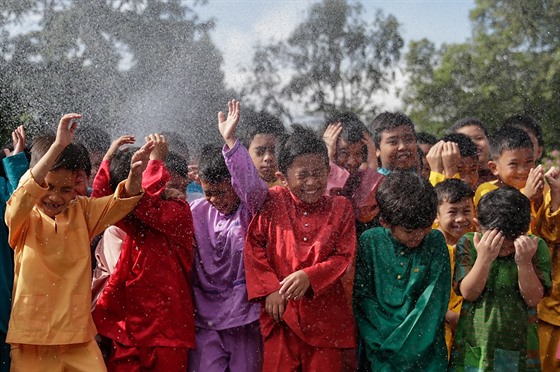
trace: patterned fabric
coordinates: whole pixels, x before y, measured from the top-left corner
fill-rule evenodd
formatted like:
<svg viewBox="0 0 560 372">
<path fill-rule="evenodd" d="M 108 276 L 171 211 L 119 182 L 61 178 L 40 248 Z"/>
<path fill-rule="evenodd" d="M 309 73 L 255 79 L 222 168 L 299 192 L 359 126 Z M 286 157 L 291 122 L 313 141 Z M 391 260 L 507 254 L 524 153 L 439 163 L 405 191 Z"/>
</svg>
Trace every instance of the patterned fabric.
<svg viewBox="0 0 560 372">
<path fill-rule="evenodd" d="M 473 302 L 464 300 L 450 360 L 450 370 L 465 371 L 540 371 L 540 366 L 536 308 L 527 305 L 521 295 L 518 286 L 518 274 L 514 254 L 504 257 L 498 257 L 492 264 L 485 288 L 477 300 Z M 456 247 L 456 260 L 453 286 L 459 295 L 460 283 L 469 273 L 477 258 L 477 254 L 473 241 L 474 233 L 468 233 L 460 239 Z M 546 291 L 551 286 L 550 269 L 550 256 L 545 242 L 539 238 L 538 248 L 533 258 L 533 264 L 537 275 Z"/>
</svg>

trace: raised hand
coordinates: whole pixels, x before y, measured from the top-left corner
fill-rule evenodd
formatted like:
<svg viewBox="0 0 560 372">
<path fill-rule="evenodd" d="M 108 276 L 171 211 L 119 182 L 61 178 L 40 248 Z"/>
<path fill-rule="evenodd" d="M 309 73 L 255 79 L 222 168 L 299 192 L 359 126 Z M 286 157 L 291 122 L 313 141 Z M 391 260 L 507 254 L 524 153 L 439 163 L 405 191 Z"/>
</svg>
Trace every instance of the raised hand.
<svg viewBox="0 0 560 372">
<path fill-rule="evenodd" d="M 523 194 L 532 201 L 542 198 L 544 185 L 544 173 L 542 165 L 540 165 L 535 168 L 532 168 L 529 173 L 525 186 L 523 189 Z"/>
<path fill-rule="evenodd" d="M 486 263 L 490 263 L 494 261 L 499 254 L 504 241 L 504 236 L 499 230 L 495 229 L 491 229 L 484 232 L 484 234 L 478 233 L 474 233 L 474 245 L 478 255 L 477 260 L 480 259 Z"/>
<path fill-rule="evenodd" d="M 336 147 L 339 135 L 342 131 L 342 125 L 339 121 L 338 123 L 328 125 L 322 137 L 328 150 L 328 154 L 329 160 L 334 162 L 334 160 L 336 153 Z"/>
<path fill-rule="evenodd" d="M 13 151 L 9 151 L 8 149 L 4 149 L 4 153 L 6 156 L 10 156 L 15 155 L 23 151 L 25 146 L 26 140 L 26 133 L 23 125 L 19 125 L 12 133 L 12 141 Z"/>
<path fill-rule="evenodd" d="M 71 143 L 74 137 L 78 124 L 76 120 L 81 118 L 83 116 L 80 114 L 74 113 L 70 113 L 64 115 L 60 120 L 57 130 L 55 142 L 55 145 L 65 148 Z"/>
<path fill-rule="evenodd" d="M 515 262 L 519 265 L 532 265 L 532 259 L 537 250 L 538 246 L 538 242 L 537 237 L 530 237 L 525 235 L 521 235 L 514 241 L 515 253 Z"/>
<path fill-rule="evenodd" d="M 458 144 L 454 142 L 444 142 L 442 146 L 442 152 L 441 154 L 444 172 L 443 173 L 446 177 L 450 178 L 454 176 L 458 171 L 458 167 L 461 160 L 461 157 Z"/>
<path fill-rule="evenodd" d="M 108 150 L 104 156 L 103 160 L 111 160 L 114 155 L 118 149 L 122 146 L 126 144 L 134 144 L 136 138 L 132 135 L 124 135 L 119 137 L 119 138 L 112 142 Z"/>
<path fill-rule="evenodd" d="M 169 151 L 166 137 L 157 133 L 151 134 L 145 137 L 146 142 L 150 142 L 150 141 L 154 143 L 154 147 L 150 155 L 150 160 L 159 160 L 164 161 L 167 156 Z"/>
<path fill-rule="evenodd" d="M 239 121 L 240 115 L 240 105 L 239 101 L 232 100 L 228 102 L 228 114 L 226 118 L 224 113 L 221 110 L 218 114 L 218 125 L 220 133 L 224 139 L 226 144 L 231 149 L 235 144 L 236 139 L 235 134 L 235 130 Z"/>
<path fill-rule="evenodd" d="M 367 167 L 371 169 L 377 170 L 378 168 L 378 160 L 376 152 L 376 146 L 372 136 L 371 136 L 369 132 L 363 130 L 363 134 L 362 143 L 366 146 L 367 150 Z"/>
<path fill-rule="evenodd" d="M 290 299 L 297 300 L 301 299 L 309 288 L 310 284 L 308 275 L 302 270 L 298 270 L 284 278 L 280 283 L 281 287 L 278 293 L 283 296 L 285 299 L 290 300 Z"/>
<path fill-rule="evenodd" d="M 548 170 L 544 176 L 550 188 L 551 202 L 550 208 L 552 213 L 559 209 L 560 205 L 560 167 L 553 167 Z"/>
<path fill-rule="evenodd" d="M 442 174 L 444 174 L 444 166 L 442 156 L 443 147 L 445 142 L 443 141 L 439 141 L 430 149 L 426 155 L 427 162 L 430 166 L 431 171 Z"/>
<path fill-rule="evenodd" d="M 151 141 L 149 141 L 145 144 L 138 150 L 134 153 L 131 159 L 131 164 L 130 171 L 131 175 L 140 176 L 147 167 L 151 152 L 154 150 L 155 144 Z"/>
</svg>

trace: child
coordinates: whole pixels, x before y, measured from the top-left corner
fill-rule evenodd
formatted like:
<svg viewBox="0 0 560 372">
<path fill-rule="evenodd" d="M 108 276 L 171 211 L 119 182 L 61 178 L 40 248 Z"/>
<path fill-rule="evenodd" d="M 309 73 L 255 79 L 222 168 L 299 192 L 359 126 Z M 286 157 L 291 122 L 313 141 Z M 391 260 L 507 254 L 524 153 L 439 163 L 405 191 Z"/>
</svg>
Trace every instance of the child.
<svg viewBox="0 0 560 372">
<path fill-rule="evenodd" d="M 495 180 L 496 178 L 488 168 L 488 163 L 490 152 L 489 135 L 483 123 L 479 119 L 471 117 L 466 117 L 455 122 L 451 128 L 451 133 L 459 133 L 467 135 L 476 144 L 478 152 L 479 170 L 478 181 L 476 187 L 483 183 Z"/>
<path fill-rule="evenodd" d="M 194 241 L 192 219 L 189 207 L 184 197 L 168 199 L 164 197 L 171 178 L 164 163 L 168 152 L 166 137 L 157 134 L 147 136 L 146 141 L 154 144 L 149 163 L 144 173 L 142 182 L 145 192 L 143 197 L 131 214 L 118 224 L 125 234 L 119 259 L 96 305 L 93 315 L 99 334 L 111 340 L 112 348 L 107 360 L 109 371 L 123 371 L 148 369 L 173 371 L 186 370 L 188 362 L 188 350 L 194 348 L 194 310 L 192 302 L 190 280 Z M 98 190 L 112 190 L 127 172 L 126 162 L 118 162 L 120 157 L 116 156 L 110 160 L 104 160 L 94 181 L 94 197 L 103 196 Z"/>
<path fill-rule="evenodd" d="M 531 218 L 530 202 L 523 194 L 511 187 L 504 187 L 483 195 L 477 209 L 479 233 L 469 233 L 460 239 L 456 247 L 456 257 L 453 284 L 458 294 L 463 296 L 463 303 L 450 361 L 450 370 L 540 371 L 536 306 L 550 288 L 550 256 L 545 242 L 535 236 L 527 235 Z"/>
<path fill-rule="evenodd" d="M 394 371 L 415 370 L 445 370 L 447 363 L 444 324 L 450 293 L 450 266 L 449 255 L 443 235 L 431 227 L 437 213 L 437 196 L 432 186 L 419 175 L 413 172 L 392 172 L 383 182 L 377 191 L 382 226 L 366 231 L 360 238 L 354 285 L 354 314 L 358 327 L 361 351 L 360 366 L 371 371 L 388 370 Z"/>
<path fill-rule="evenodd" d="M 435 185 L 435 189 L 438 199 L 438 209 L 436 221 L 438 226 L 438 230 L 443 234 L 449 251 L 451 267 L 451 276 L 453 276 L 454 266 L 455 246 L 460 238 L 466 233 L 472 231 L 475 213 L 473 202 L 474 193 L 470 186 L 466 182 L 456 179 L 448 179 Z M 462 298 L 451 288 L 449 305 L 445 318 L 446 341 L 449 357 L 453 339 L 457 326 L 462 302 Z"/>
<path fill-rule="evenodd" d="M 268 189 L 255 167 L 247 150 L 234 135 L 239 119 L 239 103 L 233 100 L 228 103 L 228 115 L 226 120 L 223 113 L 219 112 L 219 130 L 226 143 L 222 149 L 210 145 L 203 149 L 199 165 L 199 176 L 206 198 L 194 200 L 191 204 L 195 231 L 196 247 L 193 271 L 193 294 L 196 311 L 196 349 L 190 353 L 189 370 L 199 372 L 226 371 L 261 371 L 262 359 L 261 337 L 258 321 L 260 305 L 248 302 L 243 261 L 244 240 L 250 221 L 265 201 Z"/>
<path fill-rule="evenodd" d="M 285 128 L 281 121 L 276 117 L 264 112 L 258 113 L 254 113 L 245 114 L 241 121 L 240 132 L 241 130 L 240 138 L 243 144 L 247 149 L 256 168 L 258 169 L 260 177 L 266 182 L 268 187 L 280 185 L 280 183 L 276 177 L 277 165 L 275 149 L 278 138 L 285 134 Z"/>
<path fill-rule="evenodd" d="M 83 143 L 87 151 L 90 161 L 89 163 L 91 168 L 88 173 L 87 179 L 88 183 L 87 186 L 89 189 L 88 193 L 91 193 L 91 189 L 93 180 L 90 176 L 91 174 L 96 175 L 100 164 L 106 151 L 109 147 L 111 143 L 111 137 L 104 129 L 94 126 L 80 126 L 76 134 L 76 137 L 79 142 Z"/>
<path fill-rule="evenodd" d="M 295 125 L 293 133 L 282 140 L 278 150 L 279 177 L 286 187 L 272 188 L 266 201 L 258 215 L 253 219 L 247 235 L 246 247 L 244 252 L 248 294 L 250 300 L 258 300 L 262 304 L 260 322 L 264 343 L 264 360 L 263 371 L 342 371 L 344 350 L 355 347 L 354 324 L 350 307 L 341 279 L 354 258 L 356 238 L 351 202 L 340 196 L 325 196 L 329 170 L 328 152 L 324 142 L 311 131 Z"/>
<path fill-rule="evenodd" d="M 444 137 L 435 145 L 431 149 L 427 156 L 431 169 L 430 180 L 433 186 L 447 178 L 458 178 L 469 184 L 474 191 L 476 187 L 478 179 L 478 159 L 477 148 L 473 141 L 466 135 L 459 133 L 453 133 Z"/>
<path fill-rule="evenodd" d="M 519 115 L 514 115 L 506 119 L 502 124 L 501 128 L 510 128 L 515 127 L 524 130 L 530 137 L 533 149 L 533 153 L 535 161 L 540 160 L 543 154 L 544 146 L 544 142 L 542 136 L 542 130 L 539 124 L 533 117 L 526 115 L 521 115 L 517 114 Z"/>
<path fill-rule="evenodd" d="M 60 120 L 55 140 L 52 144 L 37 142 L 32 149 L 31 170 L 23 176 L 19 186 L 8 202 L 6 210 L 6 223 L 9 228 L 9 243 L 15 250 L 15 271 L 12 316 L 8 328 L 7 342 L 11 344 L 12 370 L 19 371 L 35 370 L 39 364 L 43 370 L 58 371 L 69 369 L 84 371 L 104 371 L 105 367 L 100 351 L 94 340 L 96 330 L 90 313 L 91 295 L 91 263 L 89 241 L 107 226 L 116 222 L 132 210 L 140 198 L 142 173 L 153 145 L 149 143 L 133 156 L 131 170 L 126 181 L 120 185 L 114 195 L 99 199 L 75 198 L 74 189 L 80 151 L 71 143 L 77 127 L 76 119 L 81 118 L 80 114 L 67 114 Z"/>
<path fill-rule="evenodd" d="M 12 250 L 9 245 L 6 227 L 3 221 L 0 227 L 0 371 L 5 372 L 10 370 L 10 346 L 5 342 L 11 308 L 13 277 L 14 271 Z M 5 156 L 2 160 L 2 175 L 0 178 L 0 215 L 4 216 L 5 206 L 12 193 L 17 187 L 20 178 L 28 168 L 28 162 L 24 152 L 26 138 L 26 134 L 23 126 L 19 126 L 12 132 L 13 150 L 5 149 L 1 156 Z"/>
</svg>

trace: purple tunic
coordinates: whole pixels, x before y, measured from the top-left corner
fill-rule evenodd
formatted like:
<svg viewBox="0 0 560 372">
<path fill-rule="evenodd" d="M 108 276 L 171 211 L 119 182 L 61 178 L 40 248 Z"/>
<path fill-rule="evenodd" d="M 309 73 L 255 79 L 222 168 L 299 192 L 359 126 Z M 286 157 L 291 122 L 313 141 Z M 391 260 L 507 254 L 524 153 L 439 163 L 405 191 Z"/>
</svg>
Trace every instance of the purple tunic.
<svg viewBox="0 0 560 372">
<path fill-rule="evenodd" d="M 248 226 L 253 216 L 260 208 L 267 197 L 268 189 L 254 166 L 247 149 L 237 140 L 232 149 L 224 146 L 223 155 L 231 176 L 231 183 L 241 201 L 236 211 L 228 215 L 223 215 L 204 198 L 191 202 L 196 244 L 195 258 L 193 268 L 193 294 L 196 314 L 195 323 L 197 327 L 214 330 L 222 330 L 249 324 L 259 319 L 260 311 L 260 303 L 250 303 L 248 299 L 243 260 L 244 243 Z"/>
</svg>

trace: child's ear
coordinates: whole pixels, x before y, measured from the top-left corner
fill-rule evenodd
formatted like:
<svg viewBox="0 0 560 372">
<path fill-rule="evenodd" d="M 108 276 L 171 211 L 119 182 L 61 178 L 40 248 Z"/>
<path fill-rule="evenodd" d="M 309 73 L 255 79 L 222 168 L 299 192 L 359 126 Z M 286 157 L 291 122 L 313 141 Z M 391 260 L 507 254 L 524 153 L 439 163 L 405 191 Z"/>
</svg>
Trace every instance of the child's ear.
<svg viewBox="0 0 560 372">
<path fill-rule="evenodd" d="M 497 165 L 495 161 L 491 160 L 489 160 L 488 163 L 488 167 L 490 171 L 491 171 L 494 176 L 498 176 Z"/>
<path fill-rule="evenodd" d="M 288 186 L 286 177 L 284 175 L 282 172 L 277 171 L 275 174 L 276 177 L 280 182 L 282 186 L 286 187 Z"/>
</svg>

